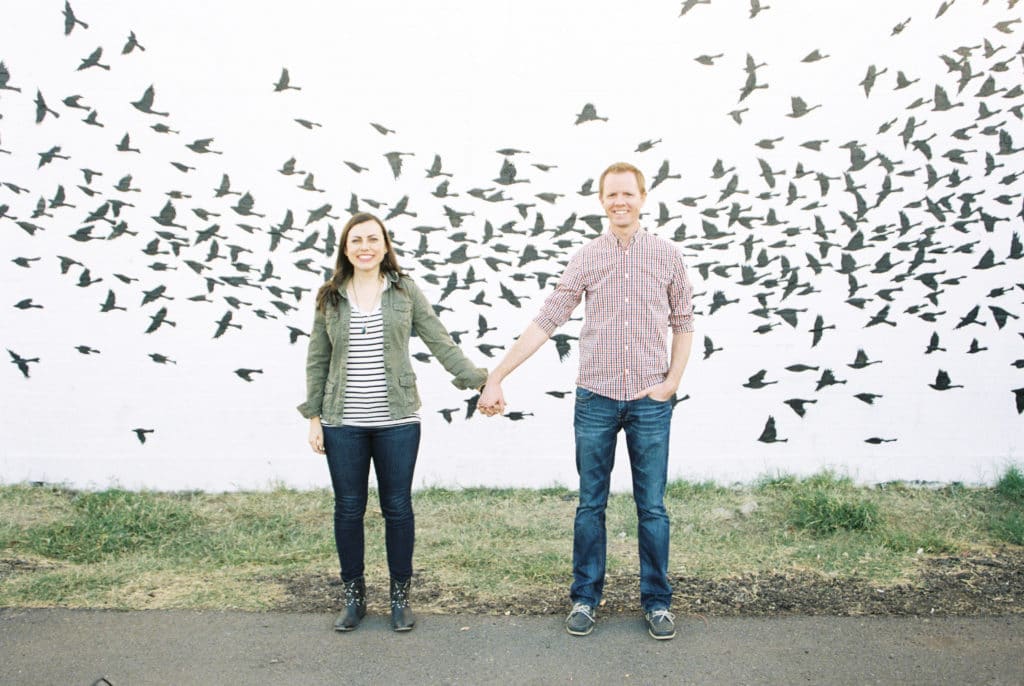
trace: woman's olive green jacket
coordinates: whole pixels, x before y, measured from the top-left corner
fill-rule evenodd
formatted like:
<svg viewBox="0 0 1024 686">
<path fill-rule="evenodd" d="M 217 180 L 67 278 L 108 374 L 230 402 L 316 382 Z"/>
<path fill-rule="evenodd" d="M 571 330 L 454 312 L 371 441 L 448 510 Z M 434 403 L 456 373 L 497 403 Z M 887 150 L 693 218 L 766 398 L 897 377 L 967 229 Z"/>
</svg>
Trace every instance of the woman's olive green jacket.
<svg viewBox="0 0 1024 686">
<path fill-rule="evenodd" d="M 453 341 L 423 293 L 408 276 L 388 272 L 389 286 L 382 294 L 384 364 L 390 415 L 395 420 L 416 412 L 421 405 L 409 351 L 409 339 L 416 334 L 452 376 L 454 385 L 461 389 L 478 388 L 484 384 L 488 373 L 486 369 L 476 367 Z M 328 305 L 325 312 L 316 311 L 308 348 L 306 370 L 307 400 L 298 406 L 299 412 L 306 418 L 319 416 L 324 424 L 341 425 L 347 380 L 347 364 L 351 308 L 346 289 L 341 289 L 338 307 Z"/>
</svg>

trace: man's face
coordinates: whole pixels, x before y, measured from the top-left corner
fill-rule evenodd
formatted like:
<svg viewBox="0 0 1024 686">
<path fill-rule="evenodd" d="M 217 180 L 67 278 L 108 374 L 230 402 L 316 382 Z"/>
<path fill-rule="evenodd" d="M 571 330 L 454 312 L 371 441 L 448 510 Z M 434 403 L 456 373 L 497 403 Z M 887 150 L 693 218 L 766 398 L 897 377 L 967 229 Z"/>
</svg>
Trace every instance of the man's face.
<svg viewBox="0 0 1024 686">
<path fill-rule="evenodd" d="M 640 212 L 646 196 L 641 193 L 636 177 L 632 172 L 610 173 L 605 177 L 603 191 L 600 199 L 611 224 L 612 228 L 626 229 L 633 228 L 639 225 Z"/>
</svg>

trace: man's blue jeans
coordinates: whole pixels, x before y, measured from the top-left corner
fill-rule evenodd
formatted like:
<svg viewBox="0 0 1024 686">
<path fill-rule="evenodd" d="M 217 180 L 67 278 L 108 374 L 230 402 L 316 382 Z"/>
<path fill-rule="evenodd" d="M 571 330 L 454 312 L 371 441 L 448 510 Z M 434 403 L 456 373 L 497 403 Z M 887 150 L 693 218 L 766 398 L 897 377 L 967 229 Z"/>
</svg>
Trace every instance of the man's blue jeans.
<svg viewBox="0 0 1024 686">
<path fill-rule="evenodd" d="M 364 574 L 364 517 L 368 496 L 368 480 L 371 457 L 377 479 L 380 505 L 385 522 L 385 539 L 388 565 L 391 577 L 403 582 L 411 577 L 414 540 L 414 516 L 411 497 L 411 488 L 420 439 L 420 424 L 416 422 L 387 427 L 362 427 L 354 426 L 324 427 L 325 448 L 335 498 L 334 531 L 342 579 L 347 582 Z"/>
<path fill-rule="evenodd" d="M 577 470 L 579 475 L 579 504 L 575 515 L 573 559 L 574 580 L 570 592 L 572 601 L 597 606 L 601 600 L 606 570 L 606 534 L 605 515 L 619 429 L 625 432 L 632 474 L 633 492 L 638 518 L 641 605 L 644 612 L 671 607 L 672 590 L 668 580 L 669 518 L 664 506 L 672 409 L 672 401 L 658 402 L 647 397 L 629 401 L 617 401 L 577 387 L 574 422 Z"/>
</svg>

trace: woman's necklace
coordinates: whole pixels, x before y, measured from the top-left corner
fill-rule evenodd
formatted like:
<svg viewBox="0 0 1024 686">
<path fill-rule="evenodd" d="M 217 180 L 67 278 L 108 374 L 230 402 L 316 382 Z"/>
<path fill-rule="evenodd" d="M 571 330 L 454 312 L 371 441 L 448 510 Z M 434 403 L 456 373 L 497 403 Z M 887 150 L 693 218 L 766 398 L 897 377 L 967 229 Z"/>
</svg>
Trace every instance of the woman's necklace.
<svg viewBox="0 0 1024 686">
<path fill-rule="evenodd" d="M 353 282 L 352 287 L 352 296 L 358 310 L 362 319 L 362 327 L 359 335 L 365 335 L 367 330 L 367 320 L 371 313 L 363 308 L 358 297 L 358 291 L 356 286 Z M 384 282 L 382 278 L 378 278 L 378 287 L 371 301 L 371 308 L 376 302 L 378 297 L 382 293 Z"/>
</svg>

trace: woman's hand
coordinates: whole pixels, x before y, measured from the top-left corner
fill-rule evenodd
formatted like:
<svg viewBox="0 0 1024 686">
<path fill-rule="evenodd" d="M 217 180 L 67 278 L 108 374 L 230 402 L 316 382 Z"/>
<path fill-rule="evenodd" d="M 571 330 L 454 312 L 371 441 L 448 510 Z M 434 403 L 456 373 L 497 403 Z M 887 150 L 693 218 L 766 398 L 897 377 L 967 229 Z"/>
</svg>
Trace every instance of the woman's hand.
<svg viewBox="0 0 1024 686">
<path fill-rule="evenodd" d="M 319 417 L 312 417 L 310 423 L 308 441 L 314 453 L 321 454 L 325 454 L 323 429 Z"/>
</svg>

